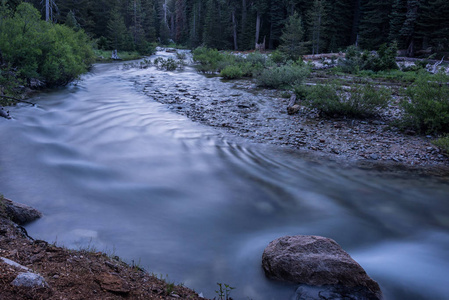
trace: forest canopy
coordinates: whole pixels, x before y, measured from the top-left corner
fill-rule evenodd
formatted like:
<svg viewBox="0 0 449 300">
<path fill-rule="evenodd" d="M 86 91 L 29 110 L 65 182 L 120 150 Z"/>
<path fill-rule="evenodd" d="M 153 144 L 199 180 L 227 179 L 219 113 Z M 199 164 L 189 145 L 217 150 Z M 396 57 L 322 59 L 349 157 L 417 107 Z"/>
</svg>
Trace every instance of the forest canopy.
<svg viewBox="0 0 449 300">
<path fill-rule="evenodd" d="M 376 50 L 383 44 L 395 42 L 409 56 L 427 56 L 432 53 L 444 54 L 449 47 L 449 1 L 443 0 L 269 0 L 46 0 L 28 0 L 45 16 L 47 11 L 44 3 L 49 2 L 49 17 L 54 22 L 60 24 L 70 24 L 81 28 L 97 41 L 100 48 L 107 50 L 113 49 L 145 51 L 150 43 L 158 43 L 167 44 L 171 42 L 193 48 L 203 45 L 211 48 L 241 50 L 254 49 L 256 43 L 261 43 L 265 40 L 267 49 L 276 49 L 282 42 L 281 37 L 289 18 L 296 12 L 301 19 L 303 32 L 302 41 L 305 53 L 331 52 L 342 51 L 348 46 L 356 44 L 363 49 Z M 15 8 L 21 1 L 9 1 L 11 8 Z"/>
</svg>

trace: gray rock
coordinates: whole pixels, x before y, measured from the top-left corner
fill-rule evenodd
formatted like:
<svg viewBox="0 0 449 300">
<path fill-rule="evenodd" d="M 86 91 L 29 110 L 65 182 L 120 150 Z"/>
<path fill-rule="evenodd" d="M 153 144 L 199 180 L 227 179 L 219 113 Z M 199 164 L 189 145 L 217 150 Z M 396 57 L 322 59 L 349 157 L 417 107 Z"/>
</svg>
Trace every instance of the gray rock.
<svg viewBox="0 0 449 300">
<path fill-rule="evenodd" d="M 0 257 L 0 260 L 9 265 L 13 267 L 21 269 L 25 271 L 31 271 L 28 268 L 19 264 L 18 263 L 3 257 Z"/>
<path fill-rule="evenodd" d="M 27 272 L 25 273 L 19 273 L 15 279 L 13 280 L 12 285 L 20 287 L 32 287 L 30 288 L 37 287 L 48 287 L 48 285 L 44 278 L 38 274 Z"/>
<path fill-rule="evenodd" d="M 299 236 L 288 236 L 282 237 L 271 242 L 265 249 L 262 258 L 262 265 L 265 272 L 266 276 L 272 279 L 313 286 L 322 286 L 327 285 L 344 288 L 346 293 L 351 294 L 350 290 L 358 291 L 364 290 L 367 297 L 359 299 L 382 299 L 382 294 L 379 285 L 367 275 L 363 268 L 356 262 L 333 240 L 328 238 L 317 236 Z"/>
<path fill-rule="evenodd" d="M 14 202 L 8 199 L 2 198 L 0 205 L 4 206 L 5 212 L 10 219 L 14 222 L 20 225 L 36 220 L 42 216 L 41 212 L 27 205 L 19 203 Z"/>
</svg>

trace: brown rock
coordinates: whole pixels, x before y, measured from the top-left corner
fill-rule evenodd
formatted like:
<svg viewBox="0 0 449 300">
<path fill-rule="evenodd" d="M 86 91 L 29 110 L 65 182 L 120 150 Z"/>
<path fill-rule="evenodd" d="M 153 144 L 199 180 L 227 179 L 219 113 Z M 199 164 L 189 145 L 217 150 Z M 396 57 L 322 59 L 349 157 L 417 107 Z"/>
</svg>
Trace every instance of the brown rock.
<svg viewBox="0 0 449 300">
<path fill-rule="evenodd" d="M 109 273 L 103 273 L 96 277 L 96 282 L 99 283 L 102 288 L 107 291 L 115 293 L 126 294 L 130 292 L 130 288 L 128 284 L 121 278 L 117 275 Z"/>
<path fill-rule="evenodd" d="M 17 203 L 5 198 L 0 198 L 0 208 L 3 208 L 7 216 L 14 222 L 20 225 L 22 225 L 35 220 L 41 217 L 42 213 L 35 209 L 25 204 Z"/>
<path fill-rule="evenodd" d="M 287 107 L 287 113 L 290 115 L 292 115 L 298 112 L 299 112 L 300 108 L 300 105 L 296 104 L 295 105 Z"/>
<path fill-rule="evenodd" d="M 299 236 L 288 236 L 282 237 L 271 242 L 265 249 L 262 258 L 262 265 L 267 277 L 278 280 L 314 286 L 319 286 L 328 285 L 349 288 L 354 288 L 358 290 L 362 288 L 366 289 L 368 295 L 367 299 L 382 299 L 382 294 L 379 285 L 369 277 L 360 265 L 356 262 L 333 240 L 328 238 L 317 236 Z"/>
</svg>

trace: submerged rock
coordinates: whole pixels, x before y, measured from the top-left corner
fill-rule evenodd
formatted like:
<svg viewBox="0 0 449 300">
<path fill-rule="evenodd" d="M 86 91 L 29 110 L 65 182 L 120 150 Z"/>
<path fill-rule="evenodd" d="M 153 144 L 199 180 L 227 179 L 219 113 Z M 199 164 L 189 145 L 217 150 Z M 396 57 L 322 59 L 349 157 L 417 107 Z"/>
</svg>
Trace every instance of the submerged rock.
<svg viewBox="0 0 449 300">
<path fill-rule="evenodd" d="M 317 236 L 299 236 L 288 236 L 282 237 L 271 242 L 265 249 L 262 258 L 262 265 L 267 277 L 277 280 L 290 282 L 312 286 L 321 286 L 321 294 L 325 291 L 331 295 L 340 295 L 329 299 L 352 299 L 345 295 L 354 295 L 358 299 L 382 299 L 382 294 L 379 285 L 369 277 L 362 267 L 355 261 L 333 240 L 328 238 Z M 309 295 L 299 299 L 316 299 Z M 307 295 L 306 290 L 302 290 L 299 292 Z"/>
<path fill-rule="evenodd" d="M 27 205 L 19 203 L 14 202 L 8 199 L 4 198 L 0 200 L 0 205 L 4 207 L 4 211 L 9 218 L 14 222 L 20 225 L 33 221 L 41 217 L 42 213 L 35 209 Z"/>
</svg>

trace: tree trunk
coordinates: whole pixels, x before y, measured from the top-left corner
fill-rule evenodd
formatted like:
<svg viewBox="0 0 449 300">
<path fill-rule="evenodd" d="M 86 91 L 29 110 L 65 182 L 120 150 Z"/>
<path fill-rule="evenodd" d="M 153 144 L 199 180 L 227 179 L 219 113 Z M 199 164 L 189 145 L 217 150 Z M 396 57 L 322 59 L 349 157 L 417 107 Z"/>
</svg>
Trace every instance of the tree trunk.
<svg viewBox="0 0 449 300">
<path fill-rule="evenodd" d="M 50 0 L 46 0 L 45 3 L 45 13 L 46 11 L 45 18 L 47 19 L 44 19 L 48 22 L 50 19 Z"/>
<path fill-rule="evenodd" d="M 259 42 L 260 28 L 260 14 L 258 10 L 257 12 L 256 25 L 256 29 L 255 42 L 256 46 L 255 46 L 257 49 L 258 40 Z"/>
<path fill-rule="evenodd" d="M 244 37 L 246 23 L 247 15 L 247 9 L 246 0 L 242 0 L 242 17 L 241 32 Z"/>
<path fill-rule="evenodd" d="M 357 43 L 358 41 L 358 29 L 360 20 L 361 10 L 361 0 L 355 0 L 354 9 L 353 19 L 351 37 L 351 44 Z"/>
<path fill-rule="evenodd" d="M 238 50 L 237 37 L 237 24 L 235 18 L 235 7 L 232 12 L 232 16 L 233 30 L 234 49 L 235 50 L 237 51 Z"/>
</svg>

